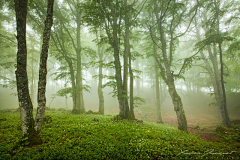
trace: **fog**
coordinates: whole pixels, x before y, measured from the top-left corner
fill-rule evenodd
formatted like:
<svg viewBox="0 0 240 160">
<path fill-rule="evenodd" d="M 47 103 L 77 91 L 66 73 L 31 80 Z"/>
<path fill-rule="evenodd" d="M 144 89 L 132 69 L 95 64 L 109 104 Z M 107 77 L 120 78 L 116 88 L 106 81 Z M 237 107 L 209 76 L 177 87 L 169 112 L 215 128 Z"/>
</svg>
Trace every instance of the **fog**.
<svg viewBox="0 0 240 160">
<path fill-rule="evenodd" d="M 220 82 L 225 85 L 227 104 L 230 119 L 238 119 L 240 114 L 240 87 L 239 50 L 233 47 L 239 42 L 238 21 L 231 19 L 231 15 L 239 15 L 227 1 L 220 1 L 218 8 L 231 7 L 231 13 L 225 13 L 219 17 L 211 18 L 215 15 L 215 10 L 206 10 L 198 6 L 200 11 L 194 10 L 195 2 L 186 2 L 187 10 L 178 9 L 180 11 L 159 19 L 158 15 L 151 15 L 157 7 L 151 9 L 150 1 L 143 3 L 137 2 L 136 10 L 141 9 L 141 11 L 131 14 L 136 15 L 135 19 L 128 14 L 119 16 L 118 26 L 118 33 L 112 33 L 115 31 L 113 26 L 105 25 L 112 22 L 107 15 L 102 15 L 96 7 L 105 7 L 97 4 L 94 11 L 98 14 L 94 15 L 87 5 L 82 0 L 84 13 L 80 21 L 74 13 L 80 9 L 73 4 L 60 0 L 55 3 L 52 31 L 49 50 L 46 98 L 46 107 L 55 109 L 62 108 L 73 111 L 73 100 L 70 93 L 60 96 L 59 91 L 70 88 L 73 93 L 75 85 L 82 85 L 90 91 L 83 90 L 83 97 L 85 110 L 99 111 L 98 80 L 92 77 L 99 77 L 99 67 L 101 62 L 103 75 L 103 85 L 109 82 L 117 82 L 115 75 L 121 75 L 122 82 L 127 77 L 128 90 L 125 96 L 130 97 L 130 77 L 133 76 L 133 96 L 141 98 L 146 102 L 134 102 L 134 111 L 137 118 L 156 122 L 157 113 L 156 86 L 156 77 L 159 78 L 160 93 L 160 106 L 163 120 L 170 116 L 176 117 L 172 100 L 168 90 L 169 85 L 165 85 L 172 80 L 178 93 L 181 98 L 187 119 L 203 115 L 215 116 L 220 119 L 220 114 L 217 96 Z M 17 51 L 15 13 L 10 4 L 1 4 L 2 9 L 0 13 L 2 17 L 0 33 L 1 46 L 0 95 L 0 109 L 15 109 L 19 107 L 17 95 L 15 71 L 17 66 L 16 61 L 16 55 Z M 28 85 L 34 108 L 37 108 L 37 92 L 38 74 L 42 41 L 43 26 L 38 24 L 44 24 L 43 8 L 47 5 L 39 1 L 34 3 L 28 14 L 27 28 L 27 46 L 28 52 L 27 61 Z M 102 89 L 104 97 L 104 105 L 105 115 L 114 115 L 119 114 L 119 102 L 117 97 L 112 97 L 113 86 L 107 86 Z M 212 40 L 211 30 L 212 26 L 209 22 L 215 25 L 215 33 L 224 35 L 222 45 L 215 42 L 209 41 L 208 48 L 201 44 L 208 39 Z M 133 75 L 130 75 L 130 70 L 124 76 L 124 62 L 129 70 L 130 66 L 123 56 L 129 56 L 131 52 L 130 61 Z M 119 42 L 118 46 L 114 48 L 111 33 L 116 35 Z M 108 22 L 96 25 L 92 20 L 98 21 L 100 15 Z M 118 53 L 120 63 L 120 72 L 116 73 L 116 58 Z M 126 25 L 124 17 L 133 21 L 138 20 L 135 25 Z M 163 20 L 161 27 L 165 29 L 161 32 L 154 23 Z M 127 26 L 130 31 L 128 37 L 129 45 L 125 40 L 127 36 Z M 77 74 L 81 74 L 80 79 L 81 83 L 77 84 Z M 178 14 L 182 15 L 179 20 L 175 20 Z M 176 25 L 173 30 L 171 25 L 176 21 Z M 169 79 L 170 74 L 166 71 L 171 72 L 173 78 Z M 81 48 L 80 54 L 76 48 Z M 105 10 L 112 10 L 108 6 Z M 117 47 L 120 52 L 115 53 Z M 223 62 L 219 61 L 222 55 Z M 220 39 L 218 36 L 212 39 Z M 210 22 L 217 19 L 217 22 Z M 79 62 L 79 54 L 81 57 Z"/>
<path fill-rule="evenodd" d="M 196 119 L 203 117 L 207 118 L 208 117 L 215 118 L 219 123 L 221 120 L 220 114 L 218 106 L 210 104 L 215 103 L 214 97 L 210 96 L 209 92 L 205 88 L 197 92 L 193 91 L 190 94 L 186 92 L 187 89 L 183 82 L 185 81 L 180 81 L 177 86 L 179 94 L 182 98 L 182 100 L 187 119 L 191 120 Z M 134 94 L 142 98 L 146 101 L 137 105 L 134 110 L 137 119 L 141 119 L 153 122 L 157 120 L 157 116 L 155 88 L 146 82 L 145 82 L 143 86 L 138 93 L 134 89 Z M 69 94 L 66 99 L 66 97 L 61 97 L 56 95 L 58 90 L 62 89 L 63 83 L 62 81 L 48 81 L 47 86 L 46 99 L 46 107 L 51 108 L 57 109 L 62 108 L 69 110 L 73 109 L 72 99 Z M 16 95 L 16 88 L 12 89 L 4 88 L 0 88 L 0 110 L 9 109 L 18 109 L 18 99 Z M 85 107 L 86 111 L 91 110 L 97 112 L 99 108 L 98 104 L 99 104 L 97 89 L 97 79 L 90 79 L 86 81 L 91 85 L 90 92 L 84 92 L 84 99 Z M 170 123 L 176 123 L 176 117 L 172 101 L 169 95 L 167 90 L 163 94 L 166 96 L 161 105 L 161 112 L 163 121 Z M 116 97 L 115 98 L 109 93 L 113 90 L 109 87 L 103 88 L 105 104 L 105 115 L 117 115 L 119 112 L 118 101 Z M 240 102 L 237 95 L 233 94 L 227 94 L 227 105 L 229 113 L 231 120 L 238 119 L 240 114 Z M 38 107 L 37 106 L 37 95 L 35 95 L 34 108 Z"/>
</svg>

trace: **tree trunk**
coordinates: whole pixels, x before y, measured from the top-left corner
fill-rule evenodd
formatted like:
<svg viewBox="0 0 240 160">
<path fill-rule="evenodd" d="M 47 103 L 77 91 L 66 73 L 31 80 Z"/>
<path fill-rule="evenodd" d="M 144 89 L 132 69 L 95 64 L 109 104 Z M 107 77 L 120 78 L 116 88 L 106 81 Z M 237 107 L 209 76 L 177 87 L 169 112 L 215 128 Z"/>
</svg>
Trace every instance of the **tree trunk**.
<svg viewBox="0 0 240 160">
<path fill-rule="evenodd" d="M 174 111 L 176 112 L 178 123 L 178 129 L 184 131 L 188 133 L 187 126 L 187 122 L 181 99 L 177 92 L 175 87 L 173 73 L 171 70 L 171 65 L 173 52 L 171 48 L 173 39 L 171 36 L 170 43 L 170 49 L 169 54 L 168 54 L 170 58 L 168 60 L 167 53 L 167 45 L 165 35 L 166 34 L 163 28 L 162 23 L 162 18 L 159 18 L 159 14 L 158 13 L 156 9 L 155 12 L 156 19 L 158 22 L 158 31 L 160 35 L 161 49 L 162 53 L 162 57 L 164 65 L 164 68 L 158 59 L 157 54 L 155 54 L 155 58 L 160 68 L 161 72 L 160 72 L 163 79 L 168 86 L 168 90 L 172 100 L 174 107 Z M 155 8 L 159 7 L 158 6 L 155 2 Z M 174 33 L 170 33 L 171 35 Z"/>
<path fill-rule="evenodd" d="M 33 113 L 33 108 L 31 100 L 29 93 L 28 85 L 27 68 L 27 56 L 26 35 L 26 24 L 27 10 L 28 0 L 21 1 L 19 0 L 15 0 L 15 10 L 16 14 L 17 30 L 18 52 L 17 50 L 17 67 L 16 74 L 17 88 L 20 111 L 21 124 L 22 134 L 23 137 L 27 137 L 29 140 L 32 139 L 34 132 L 34 124 Z"/>
<path fill-rule="evenodd" d="M 76 19 L 77 25 L 77 47 L 76 51 L 77 57 L 77 68 L 76 85 L 76 92 L 75 90 L 76 98 L 76 109 L 75 113 L 84 113 L 85 111 L 84 103 L 83 99 L 82 82 L 82 76 L 81 59 L 81 14 L 79 10 L 77 10 L 77 15 Z"/>
<path fill-rule="evenodd" d="M 187 122 L 184 110 L 183 109 L 183 105 L 181 99 L 176 90 L 174 82 L 173 76 L 169 76 L 169 83 L 168 85 L 169 89 L 169 93 L 171 97 L 174 107 L 174 111 L 176 112 L 178 123 L 178 129 L 183 131 L 188 132 L 187 129 Z"/>
<path fill-rule="evenodd" d="M 136 96 L 139 96 L 140 90 L 140 78 L 136 78 L 135 82 L 136 80 Z M 135 65 L 136 70 L 139 70 L 139 58 L 136 58 Z M 136 75 L 140 77 L 140 74 L 138 74 Z"/>
<path fill-rule="evenodd" d="M 220 107 L 220 111 L 222 119 L 222 123 L 228 127 L 229 127 L 230 122 L 228 113 L 227 109 L 226 96 L 224 84 L 225 83 L 224 80 L 223 73 L 224 75 L 223 66 L 222 50 L 221 43 L 223 42 L 219 41 L 218 43 L 220 58 L 219 56 L 220 62 L 221 77 L 220 75 L 221 82 L 220 80 L 221 86 L 221 91 L 222 89 L 221 95 L 222 99 L 221 100 Z M 214 1 L 215 3 L 216 11 L 217 15 L 216 13 L 217 19 L 216 17 L 217 23 L 217 33 L 220 37 L 220 26 L 219 13 L 220 7 L 217 2 L 216 0 Z"/>
<path fill-rule="evenodd" d="M 128 12 L 129 14 L 127 3 L 127 1 L 125 1 L 125 9 L 127 12 L 127 14 L 125 14 L 125 20 L 124 18 L 125 24 L 125 28 L 124 45 L 125 49 L 124 54 L 124 74 L 123 89 L 126 96 L 124 98 L 125 104 L 128 100 L 128 96 L 127 98 L 128 92 L 128 71 L 132 72 L 130 65 L 131 65 L 130 46 L 129 38 L 130 32 L 129 25 L 130 27 L 129 17 Z M 125 115 L 127 115 L 129 119 L 134 119 L 133 101 L 133 89 L 130 87 L 130 89 L 132 89 L 130 96 L 132 96 L 130 99 L 130 109 L 129 111 L 129 107 L 126 103 L 125 108 Z M 131 81 L 132 74 L 133 73 L 131 73 L 130 78 L 131 83 L 130 86 L 132 85 L 133 85 L 133 79 Z"/>
<path fill-rule="evenodd" d="M 159 83 L 159 72 L 158 67 L 156 61 L 155 62 L 155 68 L 154 66 L 155 70 L 155 75 L 156 91 L 156 100 L 157 116 L 157 123 L 163 123 L 161 113 L 161 107 L 160 98 Z M 155 48 L 155 44 L 154 47 Z M 155 49 L 153 50 L 155 51 Z"/>
<path fill-rule="evenodd" d="M 48 0 L 48 4 L 47 15 L 45 22 L 45 26 L 43 35 L 43 39 L 42 50 L 40 58 L 39 74 L 38 91 L 38 103 L 37 112 L 35 120 L 35 129 L 37 132 L 38 133 L 40 132 L 42 127 L 43 119 L 45 112 L 46 102 L 46 98 L 45 94 L 46 90 L 46 84 L 47 68 L 47 64 L 48 52 L 49 44 L 51 29 L 53 22 L 53 8 L 54 0 Z"/>
<path fill-rule="evenodd" d="M 221 69 L 221 80 L 222 94 L 222 98 L 220 110 L 221 115 L 222 119 L 222 123 L 228 127 L 229 127 L 230 123 L 230 121 L 227 109 L 226 96 L 224 84 L 224 80 L 223 73 L 224 75 L 223 71 L 224 73 L 223 69 L 223 65 L 222 52 L 221 43 L 217 44 L 219 45 L 220 61 Z"/>
<path fill-rule="evenodd" d="M 216 44 L 212 44 L 213 48 L 213 54 L 212 52 L 209 44 L 208 49 L 208 51 L 210 59 L 213 65 L 214 76 L 214 80 L 211 76 L 213 82 L 214 92 L 215 98 L 219 107 L 222 120 L 222 123 L 228 127 L 230 122 L 226 104 L 226 97 L 224 84 L 223 75 L 223 64 L 221 63 L 222 61 L 222 52 L 221 43 L 218 43 L 220 57 L 220 69 L 221 73 L 219 73 L 219 70 L 217 57 Z M 216 16 L 217 24 L 217 31 L 218 35 L 220 31 L 219 28 L 219 14 L 218 12 L 219 8 L 215 2 L 217 12 Z M 205 12 L 204 11 L 203 17 L 206 22 L 207 20 L 207 16 Z M 207 32 L 207 28 L 205 28 L 205 32 Z"/>
<path fill-rule="evenodd" d="M 99 76 L 98 89 L 99 105 L 99 113 L 102 115 L 104 115 L 104 98 L 102 89 L 103 73 L 102 74 L 103 67 L 102 69 L 103 65 L 103 45 L 102 48 L 102 52 L 101 49 L 100 44 L 98 44 L 98 52 L 100 64 L 99 65 Z M 101 35 L 101 27 L 100 29 L 100 37 Z M 98 40 L 98 36 L 97 34 L 97 38 Z M 98 41 L 99 43 L 99 40 Z"/>
<path fill-rule="evenodd" d="M 129 108 L 127 98 L 127 93 L 124 92 L 123 84 L 122 80 L 121 65 L 119 55 L 120 42 L 119 44 L 120 39 L 119 36 L 120 30 L 119 26 L 120 22 L 117 21 L 119 20 L 117 17 L 116 10 L 113 9 L 111 13 L 112 18 L 105 21 L 105 26 L 106 32 L 108 36 L 109 44 L 113 47 L 114 51 L 114 58 L 115 74 L 116 84 L 118 101 L 119 103 L 119 116 L 124 119 L 128 119 L 128 115 L 125 113 L 129 112 Z M 117 0 L 116 3 L 116 8 L 119 8 L 119 4 Z M 109 25 L 110 23 L 111 27 Z M 128 108 L 128 112 L 127 110 Z"/>
<path fill-rule="evenodd" d="M 35 95 L 34 97 L 35 93 L 34 95 L 34 86 L 35 88 L 34 81 L 34 60 L 33 62 L 34 58 L 34 52 L 32 52 L 32 60 L 31 67 L 32 71 L 31 69 L 32 76 L 31 74 L 32 78 L 31 87 L 30 86 L 31 90 L 31 96 L 30 96 L 32 101 L 33 107 L 35 106 L 34 99 Z"/>
<path fill-rule="evenodd" d="M 220 76 L 218 68 L 217 55 L 216 53 L 213 54 L 211 50 L 210 46 L 208 46 L 208 52 L 210 59 L 210 60 L 212 63 L 213 68 L 211 68 L 211 67 L 202 51 L 200 53 L 205 65 L 205 67 L 207 70 L 210 76 L 212 82 L 214 93 L 215 98 L 220 110 L 222 118 L 223 123 L 225 121 L 223 120 L 225 116 L 221 111 L 222 105 L 222 96 L 221 94 L 222 90 L 220 84 Z M 199 30 L 197 27 L 197 25 L 195 21 L 196 31 L 196 35 L 199 42 L 201 40 Z M 206 17 L 205 15 L 204 17 Z M 206 18 L 205 19 L 206 21 Z"/>
<path fill-rule="evenodd" d="M 115 75 L 117 84 L 117 89 L 118 95 L 119 107 L 120 111 L 119 112 L 119 116 L 124 119 L 127 119 L 128 117 L 129 116 L 125 113 L 129 112 L 126 110 L 129 109 L 128 105 L 128 101 L 126 99 L 127 95 L 124 91 L 123 86 L 121 72 L 121 67 L 119 55 L 118 35 L 117 24 L 117 20 L 114 16 L 113 24 L 114 22 L 113 35 L 113 40 L 114 56 L 115 62 L 114 60 L 115 67 L 115 71 L 116 71 Z"/>
<path fill-rule="evenodd" d="M 68 64 L 70 72 L 70 75 L 72 87 L 72 93 L 71 93 L 73 104 L 73 108 L 72 113 L 74 114 L 78 114 L 81 112 L 77 112 L 76 103 L 76 95 L 75 90 L 78 90 L 76 89 L 75 78 L 74 71 L 73 67 L 72 62 L 70 59 L 69 61 L 67 57 L 66 60 Z"/>
<path fill-rule="evenodd" d="M 131 60 L 131 51 L 129 54 L 129 67 L 130 81 L 130 112 L 132 116 L 133 119 L 135 119 L 134 108 L 133 93 L 133 75 L 132 68 L 131 63 L 132 65 Z"/>
</svg>

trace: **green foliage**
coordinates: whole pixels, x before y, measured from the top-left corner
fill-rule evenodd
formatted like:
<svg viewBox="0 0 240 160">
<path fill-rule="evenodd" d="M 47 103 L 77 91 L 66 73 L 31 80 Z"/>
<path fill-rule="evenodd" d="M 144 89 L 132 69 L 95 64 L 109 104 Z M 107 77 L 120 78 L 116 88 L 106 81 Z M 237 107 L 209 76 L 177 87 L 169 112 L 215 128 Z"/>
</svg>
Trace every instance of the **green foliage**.
<svg viewBox="0 0 240 160">
<path fill-rule="evenodd" d="M 82 91 L 91 92 L 90 90 L 91 88 L 92 87 L 86 84 L 83 84 L 81 87 L 81 89 Z"/>
<path fill-rule="evenodd" d="M 165 124 L 160 124 L 145 122 L 137 123 L 137 121 L 127 120 L 123 120 L 113 121 L 113 117 L 109 116 L 95 115 L 73 115 L 69 112 L 63 112 L 58 111 L 54 112 L 46 112 L 46 116 L 52 117 L 53 121 L 50 123 L 44 123 L 41 135 L 44 142 L 42 145 L 34 146 L 30 147 L 26 146 L 19 146 L 18 149 L 12 150 L 13 146 L 21 139 L 21 129 L 16 129 L 20 127 L 19 117 L 19 113 L 0 113 L 1 118 L 7 118 L 7 121 L 1 121 L 0 130 L 0 136 L 1 140 L 0 147 L 0 159 L 28 159 L 172 159 L 176 158 L 183 159 L 192 159 L 201 158 L 216 159 L 237 158 L 240 153 L 239 151 L 224 143 L 212 143 L 204 141 L 193 135 L 184 133 L 176 128 Z M 237 153 L 227 154 L 223 154 L 223 153 L 229 153 L 232 151 L 237 151 Z M 208 151 L 213 150 L 212 154 Z M 222 154 L 214 154 L 215 153 L 222 153 Z"/>
<path fill-rule="evenodd" d="M 218 34 L 210 35 L 206 34 L 206 36 L 207 38 L 199 42 L 195 45 L 195 48 L 199 48 L 201 49 L 203 47 L 207 48 L 205 46 L 213 44 L 222 43 L 224 41 L 230 41 L 234 40 L 234 38 L 230 36 L 226 35 L 228 34 L 226 33 L 222 34 Z"/>
<path fill-rule="evenodd" d="M 100 113 L 99 112 L 95 112 L 91 110 L 88 111 L 84 113 L 87 114 L 91 114 L 100 115 Z M 97 121 L 97 120 L 96 119 L 96 121 Z"/>
<path fill-rule="evenodd" d="M 138 107 L 138 106 L 143 104 L 144 102 L 145 104 L 145 99 L 144 99 L 140 97 L 135 96 L 134 98 L 133 96 L 134 106 L 134 107 Z"/>
<path fill-rule="evenodd" d="M 102 88 L 104 88 L 108 86 L 109 87 L 113 88 L 113 91 L 108 94 L 112 94 L 112 97 L 117 97 L 118 93 L 117 88 L 117 82 L 114 80 L 112 80 L 108 82 L 103 85 L 102 84 Z M 112 78 L 114 77 L 113 75 Z"/>
<path fill-rule="evenodd" d="M 89 57 L 94 60 L 95 59 L 97 58 L 97 54 L 96 51 L 89 47 L 83 47 L 81 48 L 83 53 L 88 57 Z"/>
<path fill-rule="evenodd" d="M 67 87 L 69 88 L 65 88 L 58 90 L 56 95 L 59 96 L 64 97 L 68 94 L 72 94 L 72 89 L 73 91 L 72 87 Z"/>
</svg>

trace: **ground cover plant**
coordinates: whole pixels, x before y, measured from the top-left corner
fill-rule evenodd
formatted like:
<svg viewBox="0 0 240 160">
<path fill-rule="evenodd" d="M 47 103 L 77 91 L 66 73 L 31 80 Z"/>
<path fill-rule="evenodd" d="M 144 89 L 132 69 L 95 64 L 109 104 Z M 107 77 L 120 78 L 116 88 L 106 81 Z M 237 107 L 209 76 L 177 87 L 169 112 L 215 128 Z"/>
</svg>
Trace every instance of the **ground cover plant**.
<svg viewBox="0 0 240 160">
<path fill-rule="evenodd" d="M 186 159 L 199 158 L 206 159 L 213 158 L 211 159 L 222 158 L 220 159 L 232 158 L 239 159 L 240 155 L 239 147 L 239 137 L 237 140 L 234 134 L 235 139 L 230 136 L 226 137 L 228 139 L 217 142 L 208 142 L 203 140 L 195 135 L 186 133 L 177 129 L 176 127 L 165 124 L 160 124 L 137 120 L 122 120 L 113 116 L 105 116 L 94 114 L 89 114 L 73 115 L 70 111 L 56 110 L 51 111 L 46 111 L 45 120 L 41 134 L 44 143 L 42 145 L 28 146 L 28 143 L 15 146 L 21 139 L 21 129 L 19 113 L 9 111 L 0 113 L 0 155 L 0 159 L 176 159 Z M 226 141 L 230 141 L 231 143 L 226 143 Z"/>
</svg>

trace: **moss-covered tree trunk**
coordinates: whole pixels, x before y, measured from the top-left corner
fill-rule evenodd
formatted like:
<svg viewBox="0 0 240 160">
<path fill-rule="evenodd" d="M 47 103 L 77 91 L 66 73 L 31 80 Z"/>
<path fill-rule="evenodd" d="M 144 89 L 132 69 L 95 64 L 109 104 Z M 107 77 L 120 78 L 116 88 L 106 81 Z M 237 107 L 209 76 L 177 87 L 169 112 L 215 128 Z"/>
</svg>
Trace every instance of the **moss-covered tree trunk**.
<svg viewBox="0 0 240 160">
<path fill-rule="evenodd" d="M 155 59 L 157 62 L 160 69 L 160 72 L 161 76 L 167 85 L 168 86 L 168 90 L 172 100 L 174 107 L 174 111 L 176 112 L 178 123 L 178 129 L 183 131 L 188 132 L 187 127 L 187 122 L 185 114 L 183 107 L 182 101 L 176 90 L 176 88 L 174 82 L 174 78 L 173 71 L 171 71 L 171 67 L 173 59 L 174 49 L 174 37 L 173 39 L 174 33 L 171 27 L 174 20 L 174 16 L 172 17 L 172 21 L 170 26 L 169 39 L 169 43 L 167 40 L 166 36 L 167 34 L 165 28 L 163 24 L 164 23 L 163 16 L 162 18 L 159 14 L 159 10 L 158 9 L 159 7 L 157 3 L 155 3 L 155 10 L 154 14 L 157 21 L 157 29 L 159 33 L 159 40 L 161 44 L 161 47 L 159 47 L 161 50 L 161 57 L 160 59 L 156 53 L 154 53 L 155 57 Z M 155 43 L 155 40 L 153 35 L 154 31 L 150 30 L 152 39 Z M 161 61 L 162 62 L 164 63 L 162 65 Z"/>
<path fill-rule="evenodd" d="M 28 85 L 27 68 L 27 57 L 26 34 L 26 20 L 27 12 L 28 0 L 19 1 L 21 0 L 15 0 L 15 5 L 17 28 L 17 39 L 18 43 L 17 62 L 17 67 L 16 74 L 18 97 L 19 101 L 20 113 L 21 121 L 22 135 L 25 138 L 29 141 L 31 145 L 42 143 L 42 141 L 39 135 L 41 128 L 43 120 L 45 109 L 46 100 L 45 96 L 46 86 L 47 64 L 48 51 L 50 35 L 51 28 L 52 24 L 53 10 L 53 6 L 54 0 L 48 0 L 48 4 L 47 15 L 45 23 L 45 27 L 43 37 L 43 43 L 41 56 L 40 63 L 38 91 L 38 108 L 35 123 L 34 125 L 33 112 L 33 108 L 31 100 L 29 93 Z"/>
<path fill-rule="evenodd" d="M 169 83 L 168 82 L 168 87 L 169 93 L 171 97 L 174 107 L 174 111 L 176 112 L 178 123 L 178 129 L 183 131 L 188 132 L 187 129 L 187 122 L 181 99 L 181 98 L 178 94 L 176 90 L 174 82 L 173 76 L 170 72 L 171 75 L 167 74 Z"/>
<path fill-rule="evenodd" d="M 47 62 L 49 45 L 51 29 L 53 22 L 53 8 L 54 0 L 48 0 L 47 17 L 46 15 L 45 26 L 43 36 L 43 41 L 41 54 L 40 59 L 39 73 L 38 90 L 38 103 L 37 112 L 35 120 L 35 130 L 36 130 L 38 134 L 41 130 L 43 122 L 43 118 L 45 113 L 46 101 L 46 97 L 45 92 L 46 94 L 47 68 Z"/>
<path fill-rule="evenodd" d="M 15 10 L 16 14 L 17 30 L 18 52 L 17 50 L 17 65 L 16 76 L 17 86 L 18 98 L 20 110 L 21 126 L 22 132 L 22 136 L 30 138 L 33 134 L 34 126 L 33 112 L 33 108 L 31 100 L 29 93 L 28 85 L 27 68 L 27 56 L 26 35 L 26 22 L 27 12 L 28 0 L 15 0 Z"/>
<path fill-rule="evenodd" d="M 118 37 L 117 24 L 117 20 L 115 17 L 114 20 L 113 24 L 115 27 L 113 29 L 113 40 L 112 45 L 114 49 L 114 60 L 115 70 L 115 74 L 117 89 L 117 93 L 119 104 L 119 116 L 124 119 L 128 118 L 127 117 L 125 108 L 128 108 L 128 104 L 126 100 L 125 102 L 125 96 L 127 96 L 125 92 L 124 93 L 122 78 L 121 67 L 119 53 Z"/>
</svg>

